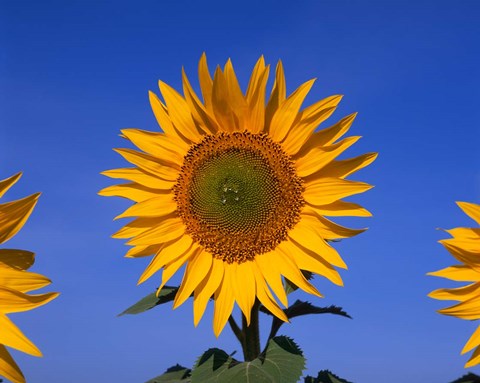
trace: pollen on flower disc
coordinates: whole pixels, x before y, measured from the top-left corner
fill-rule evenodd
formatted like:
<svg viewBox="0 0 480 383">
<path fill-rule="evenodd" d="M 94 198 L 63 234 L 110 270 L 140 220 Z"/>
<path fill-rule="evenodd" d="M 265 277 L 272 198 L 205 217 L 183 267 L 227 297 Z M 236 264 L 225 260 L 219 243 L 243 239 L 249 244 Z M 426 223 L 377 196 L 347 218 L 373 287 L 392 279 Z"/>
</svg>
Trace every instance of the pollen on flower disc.
<svg viewBox="0 0 480 383">
<path fill-rule="evenodd" d="M 266 134 L 255 134 L 245 131 L 204 136 L 202 141 L 192 146 L 185 156 L 181 172 L 173 189 L 177 206 L 177 210 L 186 227 L 186 232 L 216 257 L 230 263 L 234 262 L 241 263 L 252 259 L 257 255 L 273 250 L 278 244 L 287 238 L 287 232 L 298 222 L 301 208 L 304 204 L 302 179 L 297 175 L 292 161 L 279 144 L 275 143 Z"/>
</svg>

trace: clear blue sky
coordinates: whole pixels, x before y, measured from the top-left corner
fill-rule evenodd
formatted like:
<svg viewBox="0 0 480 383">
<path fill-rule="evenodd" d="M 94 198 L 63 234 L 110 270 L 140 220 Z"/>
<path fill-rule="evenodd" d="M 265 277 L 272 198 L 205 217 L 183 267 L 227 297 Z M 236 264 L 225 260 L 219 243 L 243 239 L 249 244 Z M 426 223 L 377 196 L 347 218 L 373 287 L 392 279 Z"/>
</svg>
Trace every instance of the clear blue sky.
<svg viewBox="0 0 480 383">
<path fill-rule="evenodd" d="M 350 133 L 365 137 L 346 153 L 350 156 L 378 150 L 378 160 L 353 178 L 376 185 L 375 189 L 353 199 L 372 210 L 373 219 L 343 219 L 341 223 L 370 228 L 366 233 L 337 245 L 350 269 L 342 272 L 346 285 L 342 289 L 316 278 L 316 284 L 327 298 L 312 301 L 318 305 L 340 304 L 353 316 L 353 320 L 325 316 L 297 318 L 282 332 L 293 337 L 302 347 L 308 359 L 308 374 L 325 367 L 356 383 L 448 382 L 465 373 L 463 366 L 467 358 L 458 354 L 477 324 L 443 316 L 434 312 L 446 304 L 426 298 L 428 291 L 453 284 L 424 274 L 452 264 L 454 259 L 436 242 L 447 235 L 435 229 L 473 224 L 455 205 L 456 199 L 480 203 L 480 76 L 480 3 L 476 1 L 256 1 L 229 2 L 187 1 L 11 1 L 0 2 L 0 179 L 22 170 L 25 176 L 7 196 L 14 199 L 39 191 L 43 193 L 33 216 L 9 246 L 33 250 L 38 254 L 34 270 L 48 275 L 54 282 L 51 289 L 62 293 L 53 303 L 31 312 L 11 316 L 45 354 L 41 359 L 14 353 L 30 383 L 144 382 L 177 362 L 189 367 L 207 347 L 220 347 L 229 352 L 240 348 L 227 329 L 217 341 L 211 329 L 211 309 L 196 330 L 193 326 L 191 302 L 174 311 L 166 306 L 141 315 L 117 318 L 116 314 L 157 287 L 154 279 L 136 288 L 136 280 L 149 260 L 124 259 L 125 245 L 109 236 L 123 224 L 111 219 L 129 205 L 125 200 L 99 197 L 95 192 L 112 183 L 98 172 L 126 164 L 111 148 L 124 145 L 118 135 L 121 128 L 158 129 L 148 103 L 147 90 L 156 90 L 159 78 L 179 89 L 182 64 L 195 81 L 198 57 L 206 50 L 211 68 L 231 57 L 241 82 L 245 85 L 251 70 L 261 53 L 272 65 L 281 57 L 285 67 L 289 91 L 313 76 L 318 78 L 307 102 L 338 93 L 346 95 L 331 122 L 357 110 L 359 114 Z"/>
</svg>

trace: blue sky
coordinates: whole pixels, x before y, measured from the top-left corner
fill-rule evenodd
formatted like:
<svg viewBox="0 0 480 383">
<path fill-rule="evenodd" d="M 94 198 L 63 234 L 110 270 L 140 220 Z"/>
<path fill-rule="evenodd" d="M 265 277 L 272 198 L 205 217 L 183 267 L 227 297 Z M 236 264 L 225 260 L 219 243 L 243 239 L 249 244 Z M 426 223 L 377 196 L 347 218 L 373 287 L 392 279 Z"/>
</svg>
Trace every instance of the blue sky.
<svg viewBox="0 0 480 383">
<path fill-rule="evenodd" d="M 190 1 L 2 1 L 0 5 L 0 179 L 22 170 L 25 176 L 7 196 L 12 199 L 39 191 L 43 192 L 32 218 L 8 246 L 28 249 L 38 253 L 34 270 L 48 275 L 61 297 L 36 311 L 11 315 L 15 321 L 46 355 L 40 359 L 14 353 L 30 383 L 143 382 L 178 362 L 189 367 L 207 347 L 220 347 L 229 352 L 239 348 L 228 329 L 216 340 L 211 329 L 211 308 L 197 329 L 193 327 L 191 302 L 174 311 L 167 306 L 140 315 L 117 318 L 116 314 L 157 287 L 154 279 L 137 288 L 136 281 L 149 260 L 123 258 L 126 246 L 109 236 L 123 224 L 111 219 L 129 205 L 125 200 L 98 197 L 96 191 L 112 183 L 98 172 L 127 164 L 111 149 L 123 145 L 119 130 L 128 127 L 159 130 L 148 103 L 147 90 L 157 91 L 158 78 L 180 90 L 180 70 L 183 65 L 193 81 L 201 53 L 206 51 L 211 69 L 231 58 L 241 82 L 245 85 L 254 63 L 262 53 L 270 64 L 283 59 L 289 92 L 313 76 L 318 79 L 306 103 L 334 94 L 346 95 L 331 122 L 355 111 L 360 112 L 350 132 L 364 138 L 347 152 L 348 157 L 375 150 L 381 154 L 375 163 L 352 177 L 375 185 L 374 189 L 353 199 L 373 211 L 373 218 L 337 220 L 355 227 L 370 227 L 366 233 L 336 245 L 350 269 L 342 272 L 346 287 L 339 288 L 317 278 L 315 283 L 325 296 L 322 300 L 297 294 L 319 305 L 341 305 L 353 316 L 353 320 L 325 316 L 297 318 L 282 331 L 299 342 L 307 358 L 307 374 L 326 368 L 356 383 L 399 382 L 446 383 L 462 375 L 467 357 L 458 354 L 478 324 L 442 316 L 434 312 L 446 304 L 426 298 L 428 291 L 453 284 L 424 274 L 453 264 L 453 258 L 436 242 L 447 235 L 435 229 L 472 225 L 453 201 L 480 202 L 479 118 L 480 80 L 479 63 L 480 3 L 473 1 L 289 1 L 198 2 Z M 479 366 L 470 370 L 480 375 Z"/>
</svg>

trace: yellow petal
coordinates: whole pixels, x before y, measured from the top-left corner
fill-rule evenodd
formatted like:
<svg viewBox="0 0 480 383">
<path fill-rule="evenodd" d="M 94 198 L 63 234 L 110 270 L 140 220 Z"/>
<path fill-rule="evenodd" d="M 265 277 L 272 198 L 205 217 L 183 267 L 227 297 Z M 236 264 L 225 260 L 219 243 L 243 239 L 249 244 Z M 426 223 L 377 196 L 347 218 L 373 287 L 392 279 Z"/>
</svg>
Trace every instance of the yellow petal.
<svg viewBox="0 0 480 383">
<path fill-rule="evenodd" d="M 18 181 L 22 174 L 21 172 L 18 173 L 6 179 L 0 181 L 0 197 L 2 197 L 10 188 L 12 186 Z"/>
<path fill-rule="evenodd" d="M 173 308 L 176 308 L 185 302 L 202 281 L 210 270 L 212 265 L 212 255 L 203 251 L 199 251 L 188 263 L 179 289 L 174 299 Z"/>
<path fill-rule="evenodd" d="M 266 68 L 265 63 L 264 56 L 263 58 L 263 54 L 258 60 L 252 72 L 247 89 L 246 94 L 246 98 L 250 105 L 254 95 L 258 90 L 259 87 L 261 87 L 262 78 Z"/>
<path fill-rule="evenodd" d="M 468 368 L 472 367 L 480 363 L 480 348 L 477 348 L 473 353 L 468 361 L 465 365 L 465 366 L 463 367 Z"/>
<path fill-rule="evenodd" d="M 157 196 L 158 194 L 158 190 L 149 188 L 135 183 L 128 183 L 126 184 L 114 185 L 104 188 L 97 193 L 102 196 L 114 196 L 126 198 L 131 200 L 135 202 L 140 202 L 148 200 Z"/>
<path fill-rule="evenodd" d="M 189 106 L 191 111 L 194 118 L 200 126 L 206 133 L 210 134 L 214 134 L 220 129 L 217 122 L 213 116 L 209 112 L 201 102 L 196 94 L 193 89 L 188 79 L 184 70 L 182 68 L 183 91 L 184 89 L 185 98 Z"/>
<path fill-rule="evenodd" d="M 164 245 L 160 245 L 154 244 L 156 245 L 137 246 L 130 248 L 125 255 L 126 258 L 134 258 L 141 257 L 150 256 L 157 253 Z"/>
<path fill-rule="evenodd" d="M 232 63 L 230 59 L 228 59 L 224 69 L 224 74 L 226 82 L 227 88 L 228 104 L 232 109 L 239 121 L 239 125 L 242 130 L 245 128 L 244 122 L 245 116 L 247 112 L 247 103 L 239 85 Z"/>
<path fill-rule="evenodd" d="M 479 326 L 472 335 L 467 342 L 461 352 L 461 354 L 463 354 L 467 352 L 480 345 L 480 326 Z"/>
<path fill-rule="evenodd" d="M 180 167 L 183 161 L 183 157 L 189 149 L 189 145 L 182 140 L 173 136 L 169 136 L 163 133 L 145 131 L 138 129 L 123 129 L 121 131 L 123 135 L 141 150 L 171 163 L 172 166 L 176 165 Z"/>
<path fill-rule="evenodd" d="M 318 144 L 313 140 L 310 139 L 319 125 L 329 118 L 335 110 L 342 97 L 341 95 L 335 95 L 319 101 L 300 112 L 298 119 L 282 144 L 285 149 L 290 155 L 301 156 L 310 150 L 315 147 L 325 146 L 328 144 Z"/>
<path fill-rule="evenodd" d="M 170 119 L 173 123 L 178 132 L 193 143 L 197 142 L 202 138 L 196 126 L 187 103 L 183 97 L 175 90 L 167 84 L 159 80 L 159 85 L 162 95 L 165 100 Z"/>
<path fill-rule="evenodd" d="M 175 128 L 172 121 L 169 116 L 164 105 L 155 93 L 149 91 L 149 99 L 151 106 L 153 112 L 159 125 L 165 134 L 169 137 L 175 139 L 179 141 L 184 141 L 183 137 L 181 136 Z M 187 143 L 184 144 L 187 145 Z"/>
<path fill-rule="evenodd" d="M 474 228 L 467 228 L 460 227 L 452 229 L 448 230 L 444 230 L 447 232 L 451 235 L 456 238 L 470 239 L 474 239 L 476 240 L 480 239 L 480 229 Z"/>
<path fill-rule="evenodd" d="M 133 245 L 150 245 L 164 243 L 179 237 L 184 233 L 185 227 L 182 221 L 178 218 L 171 218 L 163 220 L 158 226 L 144 232 L 128 242 L 126 244 Z"/>
<path fill-rule="evenodd" d="M 316 253 L 326 261 L 334 266 L 345 268 L 348 268 L 336 250 L 328 244 L 325 241 L 320 234 L 311 223 L 304 219 L 302 219 L 288 234 L 292 240 L 306 248 Z"/>
<path fill-rule="evenodd" d="M 52 282 L 46 277 L 40 274 L 28 272 L 21 270 L 11 268 L 0 263 L 0 286 L 7 287 L 24 293 L 30 291 L 34 290 L 39 289 L 46 286 Z"/>
<path fill-rule="evenodd" d="M 10 347 L 31 355 L 40 357 L 42 354 L 38 348 L 10 321 L 7 316 L 0 312 L 0 327 L 2 330 L 0 333 L 0 344 Z"/>
<path fill-rule="evenodd" d="M 157 193 L 155 197 L 149 199 L 142 202 L 138 202 L 129 208 L 123 213 L 114 218 L 116 219 L 128 217 L 160 217 L 165 216 L 177 210 L 177 205 L 173 198 L 173 193 L 163 194 L 159 194 Z"/>
<path fill-rule="evenodd" d="M 189 235 L 185 235 L 173 241 L 167 245 L 158 251 L 158 252 L 151 261 L 138 280 L 137 284 L 143 283 L 163 267 L 176 259 L 181 257 L 189 252 L 192 246 L 192 240 Z"/>
<path fill-rule="evenodd" d="M 288 306 L 288 300 L 282 280 L 281 274 L 276 264 L 275 257 L 275 252 L 274 251 L 264 254 L 260 254 L 255 257 L 255 261 L 265 280 L 283 305 L 286 307 Z"/>
<path fill-rule="evenodd" d="M 426 275 L 441 277 L 456 281 L 469 282 L 480 281 L 480 271 L 471 267 L 467 265 L 454 265 L 434 272 L 430 272 Z"/>
<path fill-rule="evenodd" d="M 281 273 L 283 275 L 290 281 L 300 288 L 306 292 L 317 296 L 322 298 L 322 295 L 318 291 L 304 276 L 298 268 L 298 267 L 293 260 L 291 255 L 285 252 L 282 247 L 277 246 L 276 251 L 278 265 Z"/>
<path fill-rule="evenodd" d="M 469 320 L 474 320 L 480 318 L 480 294 L 465 301 L 459 303 L 450 307 L 438 310 L 439 313 L 446 315 L 453 316 L 464 319 Z"/>
<path fill-rule="evenodd" d="M 191 244 L 193 245 L 183 254 L 179 257 L 173 260 L 166 265 L 165 266 L 162 273 L 162 282 L 157 291 L 157 295 L 165 285 L 171 278 L 184 264 L 195 256 L 199 252 L 203 250 L 195 244 Z"/>
<path fill-rule="evenodd" d="M 262 304 L 274 315 L 285 322 L 289 322 L 288 318 L 284 312 L 279 306 L 272 295 L 270 291 L 256 262 L 252 263 L 252 269 L 254 273 L 256 285 L 256 293 L 257 297 Z"/>
<path fill-rule="evenodd" d="M 364 192 L 372 188 L 372 186 L 366 183 L 341 179 L 339 178 L 329 178 L 325 177 L 305 183 L 304 197 L 306 202 L 312 205 L 318 206 L 332 203 L 345 197 Z"/>
<path fill-rule="evenodd" d="M 440 240 L 439 242 L 458 260 L 463 263 L 469 264 L 474 267 L 480 268 L 480 259 L 478 250 L 473 250 L 465 249 L 459 246 L 454 242 L 450 242 L 450 240 Z"/>
<path fill-rule="evenodd" d="M 4 346 L 0 344 L 0 375 L 13 382 L 14 383 L 25 383 L 25 379 L 23 374 L 20 369 Z"/>
<path fill-rule="evenodd" d="M 279 106 L 279 107 L 273 116 L 269 128 L 269 132 L 272 139 L 277 142 L 281 142 L 290 130 L 294 121 L 297 117 L 301 106 L 306 96 L 312 87 L 315 80 L 313 79 L 303 84 L 296 90 L 283 102 Z"/>
<path fill-rule="evenodd" d="M 373 215 L 370 212 L 361 206 L 357 204 L 340 200 L 331 203 L 326 205 L 316 206 L 308 206 L 319 215 L 324 216 L 348 216 L 369 217 Z"/>
<path fill-rule="evenodd" d="M 140 234 L 157 226 L 163 221 L 157 217 L 143 217 L 134 220 L 130 222 L 113 234 L 111 238 L 131 238 L 140 235 Z"/>
<path fill-rule="evenodd" d="M 207 54 L 203 53 L 199 62 L 198 71 L 199 80 L 202 94 L 204 101 L 205 106 L 208 111 L 213 112 L 212 103 L 212 97 L 213 81 L 211 77 L 209 72 L 207 62 L 206 55 Z"/>
<path fill-rule="evenodd" d="M 440 241 L 444 246 L 448 244 L 448 245 L 453 246 L 456 248 L 469 253 L 475 253 L 480 254 L 480 241 L 476 238 L 468 238 L 462 237 L 464 238 L 455 238 L 442 240 Z M 479 261 L 480 263 L 480 258 Z"/>
<path fill-rule="evenodd" d="M 232 312 L 234 305 L 234 295 L 231 281 L 232 279 L 231 264 L 224 263 L 224 274 L 223 279 L 219 287 L 215 293 L 213 328 L 215 336 L 218 337 L 222 331 L 230 316 Z"/>
<path fill-rule="evenodd" d="M 301 219 L 303 219 L 316 231 L 317 231 L 322 238 L 329 240 L 344 238 L 348 238 L 362 233 L 367 229 L 351 229 L 335 223 L 324 217 L 319 215 L 317 211 L 309 206 L 306 206 L 302 212 Z"/>
<path fill-rule="evenodd" d="M 317 116 L 327 109 L 334 108 L 339 104 L 343 97 L 343 95 L 333 95 L 320 100 L 304 109 L 301 113 L 302 119 L 306 119 L 308 120 Z"/>
<path fill-rule="evenodd" d="M 252 261 L 247 261 L 240 264 L 232 263 L 232 279 L 231 281 L 236 301 L 246 319 L 247 325 L 248 327 L 250 324 L 251 314 L 251 310 L 255 302 L 256 294 L 255 280 L 252 268 Z"/>
<path fill-rule="evenodd" d="M 41 193 L 37 193 L 19 200 L 14 201 L 2 204 L 0 204 L 0 243 L 4 243 L 16 234 L 23 226 L 33 210 Z"/>
<path fill-rule="evenodd" d="M 232 132 L 242 130 L 243 126 L 239 126 L 240 122 L 237 117 L 234 110 L 234 106 L 229 104 L 230 101 L 227 89 L 227 81 L 220 68 L 217 68 L 214 75 L 212 99 L 213 110 L 217 121 L 221 127 L 221 131 Z"/>
<path fill-rule="evenodd" d="M 174 182 L 177 178 L 179 173 L 177 169 L 170 167 L 167 162 L 162 163 L 156 158 L 146 154 L 129 149 L 113 149 L 128 161 L 133 164 L 141 168 L 142 170 L 162 179 Z"/>
<path fill-rule="evenodd" d="M 457 288 L 450 288 L 452 289 L 444 288 L 435 290 L 428 294 L 429 297 L 439 300 L 446 300 L 465 301 L 479 294 L 480 288 L 480 283 L 477 282 L 469 285 Z"/>
<path fill-rule="evenodd" d="M 0 312 L 5 313 L 11 313 L 27 311 L 43 305 L 49 302 L 55 298 L 60 294 L 56 293 L 49 293 L 33 295 L 29 295 L 6 287 L 0 287 Z"/>
<path fill-rule="evenodd" d="M 312 149 L 317 147 L 321 147 L 333 144 L 336 140 L 343 136 L 350 128 L 353 122 L 357 115 L 357 113 L 353 113 L 343 118 L 339 121 L 333 125 L 329 127 L 314 133 L 304 142 L 302 146 L 299 150 L 297 156 L 302 156 Z M 333 113 L 333 109 L 330 113 Z"/>
<path fill-rule="evenodd" d="M 209 272 L 197 287 L 194 291 L 194 302 L 193 306 L 194 316 L 194 326 L 196 327 L 200 321 L 203 315 L 209 300 L 218 288 L 223 279 L 224 273 L 224 262 L 218 259 L 214 258 L 212 260 L 212 266 Z"/>
<path fill-rule="evenodd" d="M 30 268 L 34 263 L 35 256 L 33 252 L 23 250 L 11 249 L 0 249 L 0 264 L 8 266 L 12 268 L 22 270 L 26 270 Z"/>
<path fill-rule="evenodd" d="M 457 205 L 470 217 L 477 223 L 480 224 L 480 205 L 472 203 L 464 202 L 457 202 Z"/>
<path fill-rule="evenodd" d="M 320 148 L 314 148 L 302 157 L 298 158 L 295 162 L 297 173 L 300 177 L 305 177 L 319 171 L 332 161 L 361 138 L 358 136 L 353 136 L 345 139 L 331 146 Z"/>
<path fill-rule="evenodd" d="M 276 76 L 271 95 L 266 107 L 265 112 L 265 125 L 264 132 L 268 132 L 271 121 L 273 116 L 276 112 L 279 107 L 284 101 L 286 98 L 286 85 L 283 67 L 281 60 L 279 60 L 276 69 Z"/>
<path fill-rule="evenodd" d="M 139 184 L 147 187 L 156 189 L 165 190 L 170 190 L 176 182 L 172 181 L 167 181 L 145 172 L 140 169 L 134 168 L 122 168 L 118 169 L 114 169 L 102 172 L 101 174 L 111 178 L 118 179 L 125 179 Z"/>
<path fill-rule="evenodd" d="M 312 175 L 306 180 L 308 181 L 319 178 L 324 177 L 344 178 L 353 173 L 367 166 L 373 162 L 377 157 L 379 153 L 367 153 L 356 157 L 344 160 L 333 161 L 322 169 L 321 172 Z"/>
<path fill-rule="evenodd" d="M 297 265 L 299 269 L 312 272 L 326 278 L 338 286 L 343 286 L 343 282 L 339 274 L 332 266 L 316 253 L 292 241 L 284 241 L 279 245 L 285 253 L 289 254 Z"/>
<path fill-rule="evenodd" d="M 248 120 L 246 128 L 253 133 L 259 133 L 263 132 L 264 128 L 265 114 L 265 100 L 266 86 L 268 78 L 269 72 L 269 67 L 268 65 L 260 76 L 257 87 L 249 99 L 247 94 L 247 98 L 249 103 L 249 111 Z"/>
</svg>

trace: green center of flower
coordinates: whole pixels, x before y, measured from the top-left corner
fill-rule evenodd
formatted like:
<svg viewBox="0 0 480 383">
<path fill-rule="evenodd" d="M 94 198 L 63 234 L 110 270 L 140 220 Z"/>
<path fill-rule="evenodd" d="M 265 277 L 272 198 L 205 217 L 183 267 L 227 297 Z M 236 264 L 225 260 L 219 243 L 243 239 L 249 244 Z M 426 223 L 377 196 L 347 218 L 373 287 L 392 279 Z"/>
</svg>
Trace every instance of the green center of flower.
<svg viewBox="0 0 480 383">
<path fill-rule="evenodd" d="M 177 210 L 186 227 L 186 231 L 197 242 L 216 257 L 225 261 L 239 263 L 253 259 L 255 255 L 271 251 L 281 242 L 287 238 L 288 231 L 298 222 L 303 203 L 303 182 L 297 175 L 292 161 L 278 144 L 274 142 L 265 134 L 252 134 L 248 132 L 222 133 L 215 135 L 206 135 L 200 143 L 193 145 L 185 157 L 181 173 L 173 189 L 177 206 Z"/>
<path fill-rule="evenodd" d="M 266 222 L 276 207 L 279 196 L 279 182 L 260 152 L 246 149 L 232 148 L 206 159 L 197 167 L 190 184 L 190 193 L 192 207 L 199 219 L 208 224 L 217 226 L 230 233 L 243 233 L 253 229 Z"/>
</svg>

